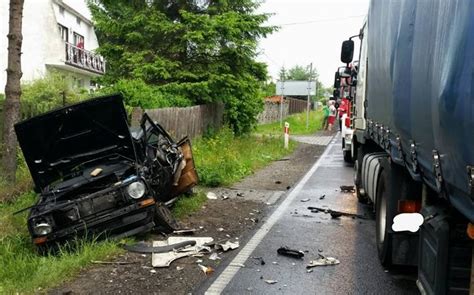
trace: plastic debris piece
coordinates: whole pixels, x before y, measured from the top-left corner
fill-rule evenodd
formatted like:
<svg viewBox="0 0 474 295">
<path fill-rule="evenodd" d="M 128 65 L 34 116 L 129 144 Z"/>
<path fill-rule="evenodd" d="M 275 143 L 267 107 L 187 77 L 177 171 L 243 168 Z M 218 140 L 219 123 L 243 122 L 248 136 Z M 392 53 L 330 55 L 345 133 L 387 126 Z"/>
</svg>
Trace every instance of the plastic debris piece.
<svg viewBox="0 0 474 295">
<path fill-rule="evenodd" d="M 211 267 L 206 266 L 199 264 L 198 263 L 199 268 L 207 275 L 209 275 L 213 273 L 214 271 L 215 270 Z"/>
<path fill-rule="evenodd" d="M 277 265 L 278 265 L 278 262 L 274 261 L 273 260 L 272 264 Z"/>
<path fill-rule="evenodd" d="M 200 264 L 201 263 L 204 261 L 202 259 L 198 259 L 197 261 L 196 259 L 196 263 Z"/>
<path fill-rule="evenodd" d="M 309 269 L 307 269 L 307 273 L 309 273 L 313 272 L 313 269 L 311 268 Z"/>
<path fill-rule="evenodd" d="M 238 241 L 234 242 L 227 241 L 226 243 L 221 244 L 217 245 L 225 252 L 227 252 L 229 250 L 233 250 L 238 248 L 239 247 L 239 243 Z"/>
<path fill-rule="evenodd" d="M 340 188 L 341 192 L 346 193 L 351 193 L 355 191 L 354 188 L 354 186 L 352 185 L 342 185 L 344 186 L 340 186 Z"/>
<path fill-rule="evenodd" d="M 154 269 L 151 269 L 150 272 L 151 273 L 155 274 L 156 273 L 158 272 Z"/>
<path fill-rule="evenodd" d="M 176 269 L 178 271 L 180 271 L 184 269 L 184 267 L 177 266 Z"/>
<path fill-rule="evenodd" d="M 245 268 L 245 265 L 240 263 L 231 263 L 228 265 L 232 266 L 241 267 L 241 268 Z"/>
<path fill-rule="evenodd" d="M 304 253 L 303 251 L 291 249 L 287 247 L 280 247 L 277 251 L 278 254 L 285 256 L 296 258 L 300 259 L 300 258 L 304 257 Z"/>
<path fill-rule="evenodd" d="M 333 210 L 326 208 L 322 208 L 310 206 L 306 208 L 311 211 L 313 213 L 319 213 L 319 212 L 328 214 L 327 213 L 331 214 L 331 216 L 336 216 L 332 218 L 337 218 L 341 216 L 363 219 L 370 219 L 370 218 L 364 215 L 354 214 L 356 213 L 350 213 Z"/>
<path fill-rule="evenodd" d="M 239 192 L 240 193 L 235 194 L 239 197 L 244 197 L 244 194 Z"/>
<path fill-rule="evenodd" d="M 330 212 L 331 218 L 335 219 L 341 217 L 343 214 L 341 212 L 337 212 L 334 211 Z M 354 219 L 354 216 L 353 217 Z"/>
<path fill-rule="evenodd" d="M 195 231 L 197 231 L 197 229 L 184 229 L 180 230 L 177 230 L 173 231 L 173 234 L 194 234 Z"/>
<path fill-rule="evenodd" d="M 300 200 L 302 202 L 307 202 L 311 200 L 309 198 L 305 198 Z"/>
<path fill-rule="evenodd" d="M 209 257 L 210 260 L 215 260 L 220 259 L 220 258 L 217 253 L 212 253 Z"/>
<path fill-rule="evenodd" d="M 213 242 L 213 238 L 209 237 L 170 237 L 165 241 L 153 241 L 153 247 L 157 247 L 166 246 L 178 243 L 189 240 L 195 241 L 195 246 L 184 248 L 178 252 L 179 251 L 172 251 L 165 253 L 152 253 L 152 267 L 168 267 L 174 260 L 185 257 L 199 255 L 199 252 L 209 249 L 203 245 Z"/>
<path fill-rule="evenodd" d="M 274 182 L 276 183 L 274 184 L 281 184 L 282 182 L 278 180 Z"/>
<path fill-rule="evenodd" d="M 217 198 L 216 194 L 212 192 L 208 192 L 206 196 L 207 196 L 207 198 L 212 200 L 216 200 Z"/>
<path fill-rule="evenodd" d="M 319 200 L 323 200 L 325 197 L 325 193 L 324 195 L 320 196 Z"/>
<path fill-rule="evenodd" d="M 97 168 L 93 170 L 90 174 L 90 176 L 95 177 L 99 175 L 103 170 L 102 168 Z"/>
<path fill-rule="evenodd" d="M 321 257 L 315 260 L 310 261 L 308 265 L 305 267 L 310 268 L 320 266 L 324 266 L 335 265 L 340 264 L 340 261 L 335 258 L 331 257 L 325 257 L 320 254 L 319 254 Z"/>
<path fill-rule="evenodd" d="M 218 228 L 217 231 L 220 232 L 224 231 L 224 228 Z"/>
<path fill-rule="evenodd" d="M 264 257 L 252 257 L 252 258 L 257 260 L 260 261 L 260 265 L 265 265 L 266 264 L 263 258 Z"/>
<path fill-rule="evenodd" d="M 274 280 L 266 280 L 264 281 L 268 284 L 275 284 L 279 282 L 275 280 Z"/>
<path fill-rule="evenodd" d="M 223 195 L 221 196 L 222 200 L 226 200 L 229 199 L 229 196 L 225 195 Z"/>
</svg>

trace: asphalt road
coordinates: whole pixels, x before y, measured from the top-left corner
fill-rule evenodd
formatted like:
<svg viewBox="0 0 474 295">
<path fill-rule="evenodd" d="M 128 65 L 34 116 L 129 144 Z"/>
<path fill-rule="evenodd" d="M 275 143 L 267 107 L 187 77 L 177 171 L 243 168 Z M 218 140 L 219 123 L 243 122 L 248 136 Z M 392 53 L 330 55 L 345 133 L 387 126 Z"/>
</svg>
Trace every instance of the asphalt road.
<svg viewBox="0 0 474 295">
<path fill-rule="evenodd" d="M 283 199 L 247 243 L 242 245 L 233 260 L 225 262 L 217 271 L 196 293 L 217 294 L 418 294 L 413 274 L 406 274 L 407 270 L 403 269 L 388 272 L 379 264 L 375 244 L 375 222 L 371 219 L 361 219 L 342 216 L 336 219 L 325 213 L 312 213 L 306 207 L 313 206 L 363 215 L 372 216 L 370 207 L 358 204 L 356 197 L 351 193 L 340 192 L 340 185 L 352 185 L 352 167 L 347 166 L 343 160 L 338 135 L 320 159 L 294 188 Z M 341 260 L 339 265 L 315 267 L 308 273 L 306 266 L 310 260 L 318 259 L 318 253 Z M 281 246 L 287 246 L 291 248 L 306 251 L 302 260 L 279 255 L 276 250 Z M 254 257 L 262 257 L 264 265 Z M 266 280 L 278 281 L 270 285 Z M 319 198 L 325 194 L 324 200 Z"/>
</svg>

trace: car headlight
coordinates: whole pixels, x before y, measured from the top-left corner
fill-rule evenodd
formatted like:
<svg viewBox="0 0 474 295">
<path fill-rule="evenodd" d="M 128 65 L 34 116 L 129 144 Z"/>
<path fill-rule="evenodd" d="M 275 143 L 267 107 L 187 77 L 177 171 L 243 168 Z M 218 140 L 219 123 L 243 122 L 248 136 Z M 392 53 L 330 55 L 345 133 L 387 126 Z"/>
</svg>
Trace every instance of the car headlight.
<svg viewBox="0 0 474 295">
<path fill-rule="evenodd" d="M 38 222 L 33 226 L 33 230 L 36 235 L 46 235 L 52 232 L 52 226 L 46 222 Z"/>
<path fill-rule="evenodd" d="M 134 199 L 138 199 L 144 196 L 146 189 L 145 185 L 143 182 L 139 181 L 135 182 L 134 182 L 129 185 L 128 186 L 126 190 L 128 195 L 132 198 Z"/>
</svg>

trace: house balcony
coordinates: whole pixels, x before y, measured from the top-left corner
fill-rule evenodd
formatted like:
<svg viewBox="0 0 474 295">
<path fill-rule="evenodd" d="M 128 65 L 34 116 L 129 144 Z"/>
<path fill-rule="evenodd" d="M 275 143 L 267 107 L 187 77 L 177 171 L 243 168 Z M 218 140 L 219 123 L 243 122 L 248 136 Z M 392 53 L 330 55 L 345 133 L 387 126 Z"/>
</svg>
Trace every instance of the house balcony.
<svg viewBox="0 0 474 295">
<path fill-rule="evenodd" d="M 66 54 L 65 63 L 68 65 L 97 74 L 101 75 L 105 74 L 105 69 L 106 63 L 105 59 L 101 56 L 92 52 L 76 46 L 70 43 L 65 42 L 65 46 Z"/>
</svg>

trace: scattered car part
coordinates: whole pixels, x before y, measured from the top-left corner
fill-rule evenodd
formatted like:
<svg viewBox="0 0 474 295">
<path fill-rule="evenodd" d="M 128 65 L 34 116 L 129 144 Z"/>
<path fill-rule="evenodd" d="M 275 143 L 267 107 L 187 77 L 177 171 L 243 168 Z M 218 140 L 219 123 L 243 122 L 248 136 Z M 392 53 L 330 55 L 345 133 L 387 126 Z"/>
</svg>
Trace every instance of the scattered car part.
<svg viewBox="0 0 474 295">
<path fill-rule="evenodd" d="M 209 266 L 205 266 L 200 264 L 198 264 L 199 268 L 207 275 L 209 275 L 213 273 L 214 271 L 214 269 L 213 268 Z"/>
<path fill-rule="evenodd" d="M 313 213 L 317 213 L 321 212 L 322 213 L 331 214 L 332 217 L 335 218 L 342 216 L 352 217 L 356 218 L 365 219 L 370 219 L 370 218 L 364 215 L 357 214 L 338 211 L 326 208 L 322 208 L 311 206 L 306 208 L 311 211 Z"/>
<path fill-rule="evenodd" d="M 308 198 L 303 198 L 305 199 L 301 199 L 300 202 L 307 202 L 311 200 Z"/>
<path fill-rule="evenodd" d="M 323 200 L 324 199 L 326 195 L 324 194 L 321 196 L 320 196 L 319 200 Z"/>
<path fill-rule="evenodd" d="M 280 247 L 277 251 L 278 254 L 281 255 L 296 258 L 300 259 L 304 257 L 304 253 L 303 251 L 291 249 L 287 247 Z"/>
<path fill-rule="evenodd" d="M 341 192 L 346 193 L 350 193 L 355 192 L 354 187 L 354 185 L 342 185 L 344 186 L 340 186 L 340 188 Z"/>
<path fill-rule="evenodd" d="M 177 230 L 179 228 L 179 224 L 177 220 L 175 219 L 170 210 L 170 209 L 163 204 L 157 203 L 155 206 L 154 221 L 157 228 L 159 230 L 164 233 L 168 234 L 173 232 Z"/>
<path fill-rule="evenodd" d="M 124 245 L 123 247 L 127 250 L 132 252 L 141 253 L 164 253 L 172 251 L 178 251 L 182 248 L 196 245 L 196 241 L 192 240 L 188 240 L 190 241 L 185 241 L 165 246 L 158 247 L 150 246 L 144 243 L 139 243 L 132 245 Z"/>
<path fill-rule="evenodd" d="M 279 282 L 276 280 L 266 280 L 264 281 L 268 284 L 275 284 Z"/>
<path fill-rule="evenodd" d="M 221 248 L 224 252 L 227 252 L 229 250 L 233 250 L 239 248 L 239 243 L 238 241 L 234 242 L 226 241 L 225 243 L 221 244 L 216 244 L 217 248 Z"/>
<path fill-rule="evenodd" d="M 179 243 L 186 241 L 195 241 L 196 244 L 193 246 L 185 248 L 179 251 L 171 251 L 164 253 L 152 253 L 152 267 L 168 267 L 175 260 L 185 257 L 198 255 L 202 251 L 207 251 L 209 250 L 206 245 L 208 243 L 212 243 L 214 238 L 208 237 L 170 237 L 165 241 L 153 241 L 153 247 L 160 247 L 167 246 Z"/>
<path fill-rule="evenodd" d="M 209 257 L 210 260 L 216 260 L 220 259 L 220 258 L 217 253 L 212 253 Z"/>
<path fill-rule="evenodd" d="M 184 235 L 189 234 L 193 234 L 198 230 L 196 229 L 180 229 L 182 230 L 177 230 L 173 231 L 173 234 L 182 234 Z"/>
<path fill-rule="evenodd" d="M 321 266 L 325 266 L 341 264 L 339 263 L 341 262 L 337 259 L 332 257 L 326 257 L 320 254 L 318 255 L 321 257 L 315 260 L 311 260 L 307 266 L 306 266 L 308 269 L 314 267 Z"/>
<path fill-rule="evenodd" d="M 263 258 L 264 257 L 252 257 L 252 258 L 257 260 L 260 261 L 260 265 L 265 265 L 266 264 Z"/>
</svg>

